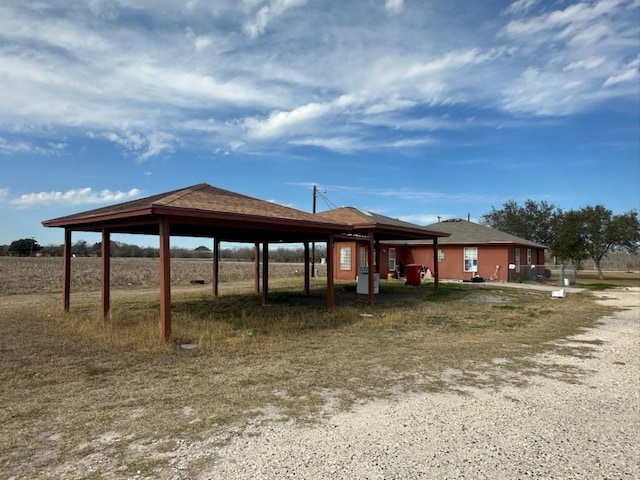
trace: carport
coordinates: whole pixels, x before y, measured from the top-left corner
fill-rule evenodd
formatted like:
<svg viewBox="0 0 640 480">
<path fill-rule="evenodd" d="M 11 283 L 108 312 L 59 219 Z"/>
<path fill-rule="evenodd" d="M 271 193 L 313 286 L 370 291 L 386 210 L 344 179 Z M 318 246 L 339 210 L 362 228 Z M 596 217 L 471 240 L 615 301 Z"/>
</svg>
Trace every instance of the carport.
<svg viewBox="0 0 640 480">
<path fill-rule="evenodd" d="M 305 256 L 304 289 L 308 295 L 310 289 L 309 242 L 327 242 L 327 252 L 331 251 L 334 236 L 348 232 L 351 226 L 325 220 L 312 214 L 204 184 L 193 186 L 107 207 L 87 211 L 42 222 L 45 227 L 60 227 L 65 228 L 63 282 L 63 309 L 68 312 L 70 305 L 71 256 L 72 232 L 102 232 L 101 269 L 101 287 L 102 317 L 107 320 L 110 308 L 110 237 L 113 233 L 159 235 L 160 271 L 160 336 L 167 340 L 171 333 L 170 236 L 180 236 L 212 238 L 214 246 L 212 280 L 213 295 L 218 296 L 219 246 L 221 242 L 254 243 L 256 251 L 256 270 L 255 283 L 256 291 L 260 290 L 259 264 L 257 254 L 262 244 L 262 294 L 263 304 L 268 304 L 269 293 L 268 284 L 269 244 L 303 243 Z M 326 304 L 327 310 L 332 311 L 335 304 L 333 266 L 329 263 L 327 270 Z"/>
</svg>

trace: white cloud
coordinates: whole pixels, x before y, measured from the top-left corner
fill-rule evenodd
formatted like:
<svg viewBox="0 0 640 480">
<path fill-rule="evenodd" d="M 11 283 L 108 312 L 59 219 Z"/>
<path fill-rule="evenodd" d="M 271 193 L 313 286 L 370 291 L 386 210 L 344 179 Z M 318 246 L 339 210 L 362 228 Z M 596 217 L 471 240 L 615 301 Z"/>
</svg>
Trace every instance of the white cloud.
<svg viewBox="0 0 640 480">
<path fill-rule="evenodd" d="M 302 138 L 288 142 L 293 145 L 301 145 L 319 147 L 327 150 L 345 154 L 361 150 L 368 148 L 368 145 L 363 143 L 360 139 L 351 137 L 341 136 L 337 136 L 333 137 L 314 137 Z"/>
<path fill-rule="evenodd" d="M 501 104 L 506 111 L 525 112 L 537 115 L 568 115 L 588 110 L 609 99 L 637 97 L 637 91 L 627 87 L 639 74 L 628 59 L 631 45 L 637 44 L 640 27 L 631 19 L 630 10 L 637 10 L 640 5 L 627 0 L 601 0 L 589 2 L 577 2 L 560 9 L 539 12 L 535 15 L 508 22 L 501 35 L 519 46 L 515 58 L 526 57 L 527 61 L 519 76 L 509 79 L 503 88 Z"/>
<path fill-rule="evenodd" d="M 89 138 L 102 138 L 123 147 L 127 150 L 136 153 L 136 160 L 141 162 L 165 152 L 171 152 L 176 144 L 177 140 L 173 134 L 162 132 L 153 132 L 145 134 L 138 133 L 134 133 L 125 130 L 121 133 L 111 132 L 104 132 L 98 133 L 88 132 Z"/>
<path fill-rule="evenodd" d="M 47 142 L 45 146 L 35 145 L 31 142 L 21 141 L 10 141 L 0 136 L 0 155 L 17 155 L 26 154 L 49 155 L 56 155 L 61 153 L 66 148 L 66 144 L 62 142 Z"/>
<path fill-rule="evenodd" d="M 147 135 L 147 150 L 138 156 L 137 160 L 141 162 L 165 152 L 169 152 L 173 150 L 176 138 L 172 134 L 161 132 L 155 132 Z"/>
<path fill-rule="evenodd" d="M 604 62 L 605 64 L 606 59 L 602 57 L 595 58 L 582 59 L 571 63 L 565 66 L 564 69 L 565 71 L 578 70 L 591 70 L 600 67 Z"/>
<path fill-rule="evenodd" d="M 28 207 L 58 205 L 72 205 L 95 204 L 122 202 L 140 197 L 141 191 L 135 188 L 125 192 L 107 190 L 95 191 L 88 187 L 68 190 L 64 192 L 59 191 L 41 192 L 24 194 L 10 201 L 11 204 L 20 207 Z"/>
<path fill-rule="evenodd" d="M 615 85 L 620 83 L 633 81 L 637 79 L 640 75 L 639 69 L 640 65 L 640 57 L 637 58 L 624 65 L 620 72 L 614 75 L 608 77 L 604 83 L 604 86 L 607 87 Z M 637 81 L 635 86 L 637 87 Z"/>
<path fill-rule="evenodd" d="M 244 23 L 244 31 L 252 40 L 264 33 L 269 23 L 273 21 L 276 18 L 284 14 L 289 9 L 305 5 L 308 0 L 268 0 L 265 5 L 261 6 L 251 19 Z M 253 3 L 261 4 L 264 2 L 250 2 Z"/>
<path fill-rule="evenodd" d="M 396 14 L 401 13 L 404 7 L 404 0 L 385 0 L 385 9 L 391 14 Z"/>
<path fill-rule="evenodd" d="M 287 130 L 320 117 L 329 111 L 329 107 L 327 104 L 312 103 L 302 106 L 290 111 L 284 111 L 272 112 L 266 120 L 252 119 L 247 119 L 246 124 L 249 130 L 249 135 L 256 138 L 271 138 L 280 136 Z"/>
<path fill-rule="evenodd" d="M 246 119 L 245 124 L 250 137 L 259 138 L 276 138 L 281 136 L 286 133 L 295 132 L 304 127 L 331 113 L 339 113 L 355 103 L 355 98 L 351 96 L 343 95 L 330 102 L 320 103 L 314 102 L 303 105 L 288 111 L 274 111 L 265 119 L 252 118 Z"/>
<path fill-rule="evenodd" d="M 434 122 L 434 110 L 454 106 L 482 111 L 483 126 L 496 110 L 544 115 L 562 115 L 586 111 L 610 98 L 638 98 L 632 86 L 638 72 L 628 60 L 637 55 L 638 26 L 634 23 L 640 3 L 633 0 L 609 0 L 548 2 L 517 0 L 501 12 L 477 3 L 465 8 L 485 16 L 476 26 L 433 7 L 432 2 L 377 1 L 378 8 L 371 8 L 362 2 L 349 2 L 332 7 L 304 0 L 223 0 L 212 2 L 167 0 L 159 10 L 152 0 L 117 2 L 97 0 L 71 8 L 21 2 L 0 6 L 0 27 L 6 47 L 0 53 L 0 154 L 55 153 L 57 148 L 43 141 L 11 140 L 8 132 L 35 132 L 48 140 L 90 134 L 90 138 L 107 140 L 123 148 L 133 160 L 143 161 L 175 151 L 182 145 L 200 145 L 204 151 L 226 150 L 236 141 L 246 153 L 306 144 L 337 151 L 372 148 L 396 143 L 399 128 L 426 134 L 436 128 L 464 128 L 466 123 L 454 120 Z M 387 14 L 400 13 L 392 21 L 381 13 L 383 6 Z"/>
<path fill-rule="evenodd" d="M 503 12 L 504 14 L 519 15 L 524 13 L 532 8 L 539 0 L 517 0 L 508 6 Z"/>
<path fill-rule="evenodd" d="M 403 139 L 395 141 L 387 145 L 388 147 L 401 149 L 406 148 L 413 148 L 421 146 L 430 145 L 437 143 L 434 139 L 430 138 L 415 138 L 413 139 Z"/>
</svg>

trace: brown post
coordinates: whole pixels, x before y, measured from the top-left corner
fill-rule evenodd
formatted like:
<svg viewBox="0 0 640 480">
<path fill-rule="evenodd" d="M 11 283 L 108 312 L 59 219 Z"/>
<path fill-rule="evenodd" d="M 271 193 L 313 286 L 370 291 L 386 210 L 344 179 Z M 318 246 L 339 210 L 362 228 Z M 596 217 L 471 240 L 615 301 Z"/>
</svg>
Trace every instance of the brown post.
<svg viewBox="0 0 640 480">
<path fill-rule="evenodd" d="M 374 249 L 374 236 L 372 232 L 369 235 L 369 241 L 367 247 L 368 276 L 368 301 L 369 305 L 374 305 L 375 301 L 374 287 L 375 281 L 375 274 L 374 257 L 373 253 Z"/>
<path fill-rule="evenodd" d="M 218 239 L 214 239 L 213 246 L 213 263 L 212 288 L 212 292 L 215 297 L 219 296 L 219 247 L 220 243 Z"/>
<path fill-rule="evenodd" d="M 262 276 L 263 282 L 263 305 L 268 305 L 268 285 L 269 269 L 268 262 L 269 264 L 268 253 L 268 243 L 264 242 L 263 245 Z"/>
<path fill-rule="evenodd" d="M 310 259 L 309 242 L 304 242 L 304 291 L 305 295 L 310 295 Z"/>
<path fill-rule="evenodd" d="M 170 272 L 170 225 L 166 217 L 161 217 L 159 224 L 160 246 L 159 250 L 160 256 L 160 335 L 163 340 L 169 340 L 171 333 L 171 295 Z"/>
<path fill-rule="evenodd" d="M 254 290 L 257 294 L 260 292 L 260 250 L 259 243 L 255 243 L 254 246 Z"/>
<path fill-rule="evenodd" d="M 438 291 L 439 287 L 439 283 L 438 262 L 438 238 L 434 237 L 433 243 L 434 253 L 433 251 L 434 256 L 433 258 L 434 266 L 433 270 L 434 284 L 434 291 Z"/>
<path fill-rule="evenodd" d="M 110 303 L 110 258 L 111 254 L 110 249 L 110 231 L 103 227 L 102 232 L 101 258 L 102 262 L 101 294 L 102 306 L 102 317 L 105 322 L 109 319 Z"/>
<path fill-rule="evenodd" d="M 68 312 L 70 307 L 70 294 L 71 272 L 71 251 L 72 231 L 69 229 L 65 229 L 65 237 L 63 251 L 64 264 L 63 269 L 63 307 L 64 311 Z"/>
<path fill-rule="evenodd" d="M 331 233 L 327 242 L 327 285 L 326 294 L 327 312 L 333 312 L 335 305 L 334 278 L 334 245 L 333 234 Z"/>
</svg>

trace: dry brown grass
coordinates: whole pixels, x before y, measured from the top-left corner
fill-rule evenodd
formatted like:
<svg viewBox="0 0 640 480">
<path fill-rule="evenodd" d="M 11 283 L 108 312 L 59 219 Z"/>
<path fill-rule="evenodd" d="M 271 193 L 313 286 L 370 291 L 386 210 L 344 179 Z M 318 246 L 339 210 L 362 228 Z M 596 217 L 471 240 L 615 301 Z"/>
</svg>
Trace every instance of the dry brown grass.
<svg viewBox="0 0 640 480">
<path fill-rule="evenodd" d="M 497 376 L 480 370 L 494 358 L 508 359 L 507 368 L 575 381 L 582 374 L 546 364 L 543 370 L 529 362 L 530 354 L 555 347 L 550 343 L 592 325 L 606 310 L 594 304 L 589 293 L 573 294 L 562 300 L 551 300 L 547 292 L 503 288 L 487 285 L 443 284 L 439 294 L 434 294 L 430 286 L 408 287 L 394 281 L 382 281 L 376 306 L 369 306 L 351 283 L 338 284 L 336 312 L 325 312 L 323 279 L 314 279 L 312 296 L 302 296 L 300 278 L 273 280 L 269 307 L 262 306 L 260 296 L 252 292 L 250 283 L 226 290 L 223 296 L 213 299 L 207 286 L 177 288 L 173 296 L 173 342 L 165 343 L 158 340 L 158 303 L 156 290 L 114 290 L 112 320 L 104 324 L 99 318 L 99 297 L 93 291 L 74 294 L 71 313 L 60 312 L 59 295 L 41 294 L 0 296 L 0 356 L 2 360 L 0 402 L 4 407 L 0 414 L 0 476 L 7 478 L 75 478 L 128 478 L 139 472 L 155 478 L 170 478 L 167 472 L 181 445 L 207 440 L 221 442 L 263 421 L 315 421 L 338 409 L 346 409 L 358 402 L 402 392 L 460 389 L 468 385 L 494 388 L 506 382 L 523 382 L 522 377 Z M 453 382 L 445 372 L 462 371 Z M 567 352 L 582 356 L 586 351 Z"/>
</svg>

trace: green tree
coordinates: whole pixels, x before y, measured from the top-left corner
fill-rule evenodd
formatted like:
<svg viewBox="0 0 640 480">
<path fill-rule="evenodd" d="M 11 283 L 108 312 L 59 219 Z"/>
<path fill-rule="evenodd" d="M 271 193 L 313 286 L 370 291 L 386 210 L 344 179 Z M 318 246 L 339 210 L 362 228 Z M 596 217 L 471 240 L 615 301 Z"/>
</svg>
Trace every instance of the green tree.
<svg viewBox="0 0 640 480">
<path fill-rule="evenodd" d="M 601 260 L 611 252 L 617 250 L 634 253 L 638 251 L 640 243 L 640 224 L 636 210 L 615 216 L 611 211 L 600 205 L 593 207 L 589 206 L 577 211 L 566 212 L 562 224 L 552 245 L 553 253 L 563 260 L 571 260 L 576 266 L 580 266 L 581 262 L 589 258 L 594 261 L 600 279 L 604 278 L 601 268 Z"/>
<path fill-rule="evenodd" d="M 36 252 L 42 249 L 35 239 L 31 238 L 21 239 L 13 241 L 9 246 L 8 251 L 11 254 L 21 256 L 32 256 Z"/>
<path fill-rule="evenodd" d="M 537 202 L 532 200 L 527 200 L 523 206 L 518 205 L 515 201 L 511 200 L 503 205 L 502 209 L 496 210 L 493 206 L 491 212 L 481 215 L 482 223 L 494 229 L 532 241 L 546 246 L 550 246 L 562 220 L 563 214 L 562 210 L 555 206 L 544 201 Z"/>
</svg>

